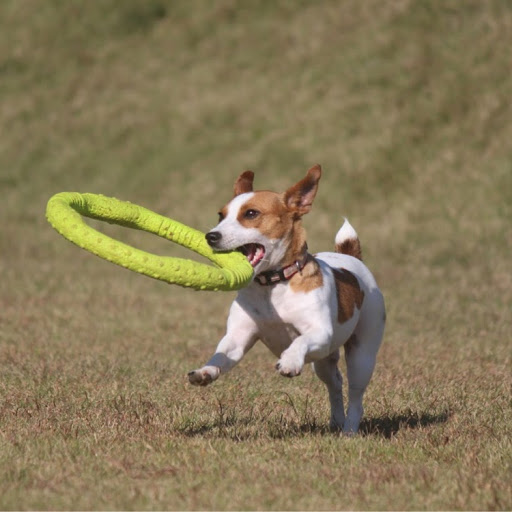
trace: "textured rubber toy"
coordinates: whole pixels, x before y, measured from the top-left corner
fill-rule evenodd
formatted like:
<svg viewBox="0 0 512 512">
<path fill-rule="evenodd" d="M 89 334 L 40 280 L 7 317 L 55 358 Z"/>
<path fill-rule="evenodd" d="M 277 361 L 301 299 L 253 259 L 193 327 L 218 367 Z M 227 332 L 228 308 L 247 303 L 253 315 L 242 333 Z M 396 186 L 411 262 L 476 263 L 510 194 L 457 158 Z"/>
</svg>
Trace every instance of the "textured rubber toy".
<svg viewBox="0 0 512 512">
<path fill-rule="evenodd" d="M 49 222 L 61 235 L 82 248 L 104 259 L 131 270 L 162 281 L 198 290 L 227 291 L 240 289 L 250 282 L 254 271 L 245 256 L 239 252 L 216 253 L 208 246 L 203 233 L 145 208 L 128 202 L 95 194 L 70 192 L 61 192 L 51 197 L 47 205 L 46 215 Z M 87 217 L 155 234 L 190 249 L 212 261 L 216 266 L 201 263 L 181 258 L 158 256 L 135 248 L 99 232 L 84 222 L 81 216 Z"/>
</svg>

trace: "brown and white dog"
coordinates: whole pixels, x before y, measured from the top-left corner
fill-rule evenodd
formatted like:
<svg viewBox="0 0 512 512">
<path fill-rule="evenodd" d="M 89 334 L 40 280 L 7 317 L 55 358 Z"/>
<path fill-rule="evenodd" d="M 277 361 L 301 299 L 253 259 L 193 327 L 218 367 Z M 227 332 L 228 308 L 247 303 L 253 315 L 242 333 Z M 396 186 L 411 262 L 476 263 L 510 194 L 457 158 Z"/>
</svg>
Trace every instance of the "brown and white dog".
<svg viewBox="0 0 512 512">
<path fill-rule="evenodd" d="M 255 277 L 250 285 L 240 291 L 230 310 L 226 334 L 220 341 L 214 354 L 204 367 L 188 373 L 190 384 L 206 386 L 234 367 L 257 340 L 261 340 L 279 360 L 275 368 L 282 376 L 295 377 L 301 373 L 305 363 L 313 362 L 316 375 L 327 385 L 331 408 L 330 427 L 349 433 L 357 432 L 363 412 L 362 398 L 373 372 L 385 325 L 385 309 L 383 297 L 372 274 L 362 262 L 360 244 L 357 234 L 346 219 L 335 238 L 335 252 L 308 254 L 305 232 L 301 222 L 302 216 L 310 211 L 317 191 L 321 170 L 318 164 L 309 170 L 305 178 L 281 194 L 268 191 L 253 191 L 253 173 L 249 170 L 240 175 L 234 186 L 235 197 L 219 212 L 219 224 L 205 236 L 212 249 L 220 251 L 241 250 L 254 268 Z M 345 417 L 342 390 L 342 377 L 338 369 L 339 349 L 344 346 L 348 381 L 348 409 Z"/>
</svg>

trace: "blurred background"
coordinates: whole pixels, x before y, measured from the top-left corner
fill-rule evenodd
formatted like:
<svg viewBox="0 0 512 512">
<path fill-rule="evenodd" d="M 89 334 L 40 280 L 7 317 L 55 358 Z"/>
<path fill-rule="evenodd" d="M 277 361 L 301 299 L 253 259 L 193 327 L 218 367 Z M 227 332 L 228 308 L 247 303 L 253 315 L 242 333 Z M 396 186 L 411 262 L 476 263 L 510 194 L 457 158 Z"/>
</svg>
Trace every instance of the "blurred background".
<svg viewBox="0 0 512 512">
<path fill-rule="evenodd" d="M 389 320 L 379 368 L 380 392 L 401 393 L 400 400 L 429 389 L 448 389 L 455 369 L 465 383 L 477 374 L 486 390 L 510 361 L 510 336 L 512 216 L 512 3 L 505 0 L 430 1 L 410 0 L 234 1 L 171 0 L 120 1 L 4 0 L 0 3 L 0 291 L 0 350 L 5 391 L 30 394 L 30 375 L 74 375 L 82 365 L 116 367 L 115 375 L 147 375 L 141 389 L 156 389 L 156 374 L 162 386 L 182 386 L 186 371 L 204 362 L 221 336 L 232 293 L 201 293 L 166 285 L 117 267 L 76 248 L 53 231 L 45 219 L 46 202 L 55 192 L 68 191 L 100 193 L 131 201 L 204 231 L 216 225 L 218 209 L 231 198 L 234 179 L 246 168 L 256 172 L 255 187 L 280 191 L 298 181 L 315 162 L 323 165 L 323 176 L 312 212 L 305 220 L 311 251 L 329 250 L 345 215 L 360 234 L 365 261 L 374 272 L 386 296 Z M 96 228 L 154 253 L 192 257 L 189 253 L 153 236 L 96 222 Z M 272 371 L 273 357 L 258 349 L 250 365 L 265 374 Z M 238 375 L 250 378 L 244 362 Z"/>
<path fill-rule="evenodd" d="M 310 166 L 319 162 L 325 171 L 313 212 L 306 221 L 312 251 L 327 250 L 345 215 L 361 235 L 365 257 L 388 292 L 391 308 L 395 297 L 401 304 L 422 301 L 422 314 L 476 316 L 479 308 L 486 319 L 489 305 L 496 311 L 510 293 L 509 253 L 511 244 L 512 174 L 512 78 L 510 61 L 512 6 L 506 1 L 429 2 L 413 1 L 245 1 L 105 1 L 99 2 L 7 0 L 0 5 L 0 182 L 3 195 L 0 251 L 6 303 L 54 283 L 58 289 L 65 279 L 91 284 L 90 272 L 97 272 L 119 282 L 133 277 L 70 246 L 50 229 L 43 215 L 49 196 L 64 190 L 100 193 L 135 202 L 205 231 L 216 223 L 216 212 L 231 196 L 232 182 L 246 168 L 256 171 L 256 187 L 281 190 L 300 179 Z M 138 241 L 147 249 L 176 255 L 178 249 L 154 238 L 123 230 L 112 232 L 131 243 Z M 159 291 L 163 287 L 136 276 L 135 283 Z M 183 290 L 168 287 L 164 293 L 183 295 Z"/>
</svg>

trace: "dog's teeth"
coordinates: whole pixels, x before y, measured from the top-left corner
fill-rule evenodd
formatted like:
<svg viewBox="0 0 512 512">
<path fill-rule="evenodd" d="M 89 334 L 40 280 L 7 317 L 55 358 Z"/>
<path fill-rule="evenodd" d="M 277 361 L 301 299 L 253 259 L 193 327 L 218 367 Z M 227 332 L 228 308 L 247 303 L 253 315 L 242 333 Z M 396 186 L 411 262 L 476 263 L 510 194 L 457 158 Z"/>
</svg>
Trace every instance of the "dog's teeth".
<svg viewBox="0 0 512 512">
<path fill-rule="evenodd" d="M 247 244 L 240 247 L 237 249 L 245 255 L 250 263 L 254 266 L 261 261 L 265 253 L 264 249 L 261 245 L 254 243 L 250 243 L 252 244 Z"/>
</svg>

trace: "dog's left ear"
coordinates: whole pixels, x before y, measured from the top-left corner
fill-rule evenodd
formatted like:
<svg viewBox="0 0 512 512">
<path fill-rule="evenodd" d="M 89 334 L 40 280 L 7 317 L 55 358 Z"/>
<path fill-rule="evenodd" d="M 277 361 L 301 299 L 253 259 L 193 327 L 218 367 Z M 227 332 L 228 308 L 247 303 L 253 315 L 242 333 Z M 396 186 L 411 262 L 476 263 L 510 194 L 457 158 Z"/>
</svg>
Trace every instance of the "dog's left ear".
<svg viewBox="0 0 512 512">
<path fill-rule="evenodd" d="M 253 191 L 253 186 L 254 174 L 251 170 L 247 170 L 241 174 L 235 182 L 234 187 L 234 196 L 240 195 L 240 194 Z"/>
<path fill-rule="evenodd" d="M 308 170 L 306 177 L 290 188 L 284 193 L 284 199 L 286 206 L 300 216 L 308 213 L 311 209 L 313 201 L 316 195 L 321 174 L 321 166 L 317 164 Z"/>
</svg>

